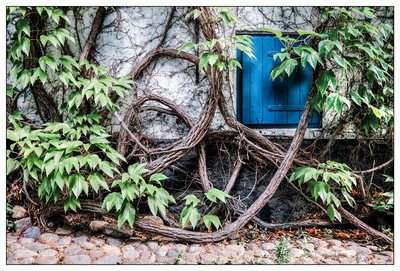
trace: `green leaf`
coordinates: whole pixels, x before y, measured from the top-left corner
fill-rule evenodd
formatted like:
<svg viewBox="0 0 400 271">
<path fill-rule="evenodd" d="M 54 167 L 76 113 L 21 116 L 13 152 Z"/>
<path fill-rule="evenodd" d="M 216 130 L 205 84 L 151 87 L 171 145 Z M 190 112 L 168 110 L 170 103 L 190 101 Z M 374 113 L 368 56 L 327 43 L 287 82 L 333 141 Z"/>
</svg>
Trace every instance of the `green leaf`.
<svg viewBox="0 0 400 271">
<path fill-rule="evenodd" d="M 122 196 L 120 193 L 114 192 L 109 194 L 104 198 L 102 206 L 103 210 L 104 208 L 108 211 L 110 211 L 114 206 L 117 212 L 118 211 L 121 209 L 123 201 Z"/>
<path fill-rule="evenodd" d="M 136 210 L 130 203 L 126 203 L 122 212 L 119 213 L 118 218 L 118 228 L 121 228 L 123 224 L 127 221 L 128 221 L 129 226 L 132 228 L 134 224 L 136 215 Z"/>
<path fill-rule="evenodd" d="M 182 228 L 186 227 L 186 225 L 190 222 L 193 228 L 193 230 L 196 226 L 201 217 L 197 209 L 191 205 L 190 206 L 186 206 L 182 211 L 180 217 L 180 222 L 182 226 Z"/>
<path fill-rule="evenodd" d="M 110 191 L 108 186 L 106 182 L 101 174 L 96 172 L 97 173 L 93 173 L 88 176 L 88 179 L 92 188 L 94 189 L 97 194 L 101 185 L 105 190 Z"/>
<path fill-rule="evenodd" d="M 158 182 L 168 179 L 168 177 L 163 174 L 159 173 L 154 173 L 156 174 L 151 175 L 149 180 L 152 181 L 160 183 Z"/>
<path fill-rule="evenodd" d="M 204 223 L 209 231 L 211 227 L 211 224 L 213 224 L 216 229 L 220 229 L 218 228 L 222 227 L 219 217 L 215 215 L 205 215 L 203 218 Z"/>
<path fill-rule="evenodd" d="M 347 67 L 346 64 L 345 60 L 335 52 L 332 52 L 331 54 L 333 57 L 335 61 L 340 67 L 345 68 Z"/>
<path fill-rule="evenodd" d="M 145 163 L 136 163 L 128 167 L 128 172 L 132 179 L 136 175 L 140 176 L 148 172 L 149 171 L 145 168 L 147 164 Z"/>
<path fill-rule="evenodd" d="M 31 74 L 28 70 L 23 70 L 19 75 L 19 76 L 16 82 L 20 82 L 21 84 L 22 89 L 26 88 L 30 82 Z"/>
<path fill-rule="evenodd" d="M 236 17 L 232 16 L 228 11 L 220 11 L 221 18 L 223 19 L 224 23 L 228 24 L 236 21 Z"/>
<path fill-rule="evenodd" d="M 64 210 L 66 213 L 68 209 L 72 209 L 74 212 L 78 212 L 77 211 L 76 207 L 82 208 L 81 207 L 79 199 L 76 198 L 72 196 L 69 196 L 64 203 Z"/>
<path fill-rule="evenodd" d="M 187 20 L 191 18 L 192 17 L 194 18 L 192 19 L 197 19 L 201 14 L 202 12 L 198 9 L 194 9 L 185 16 L 185 20 Z"/>
<path fill-rule="evenodd" d="M 388 182 L 393 183 L 394 181 L 394 180 L 393 176 L 388 175 L 384 174 L 381 175 L 384 177 L 386 177 L 385 182 Z"/>
<path fill-rule="evenodd" d="M 322 94 L 320 95 L 324 95 L 329 85 L 334 91 L 336 89 L 337 83 L 335 74 L 330 70 L 325 70 L 321 72 L 320 73 L 317 80 L 317 85 L 318 91 Z"/>
<path fill-rule="evenodd" d="M 278 30 L 271 29 L 271 28 L 262 27 L 258 30 L 268 32 L 274 34 L 276 37 L 281 38 L 282 36 L 282 32 Z"/>
<path fill-rule="evenodd" d="M 11 158 L 8 158 L 6 162 L 6 175 L 8 175 L 15 169 L 16 165 L 15 161 Z"/>
<path fill-rule="evenodd" d="M 209 53 L 203 53 L 201 57 L 198 66 L 199 64 L 199 70 L 201 70 L 205 67 L 207 71 L 209 61 L 211 54 Z"/>
<path fill-rule="evenodd" d="M 23 32 L 28 36 L 30 36 L 30 24 L 28 20 L 24 18 L 19 20 L 18 20 L 16 24 L 16 28 L 20 36 L 21 31 L 22 32 Z"/>
<path fill-rule="evenodd" d="M 228 194 L 218 189 L 214 188 L 212 188 L 207 193 L 206 191 L 205 196 L 211 201 L 216 203 L 218 201 L 216 200 L 217 198 L 221 201 L 225 203 L 227 198 L 231 198 L 232 197 Z"/>
<path fill-rule="evenodd" d="M 313 193 L 315 201 L 317 201 L 318 196 L 325 204 L 327 202 L 329 194 L 328 194 L 330 189 L 330 185 L 325 182 L 319 182 L 321 181 L 316 182 L 313 189 Z"/>
<path fill-rule="evenodd" d="M 240 63 L 237 59 L 231 58 L 228 60 L 230 66 L 233 68 L 240 67 L 238 68 L 242 69 L 242 67 Z"/>
<path fill-rule="evenodd" d="M 342 194 L 350 206 L 354 208 L 355 204 L 355 201 L 353 197 L 343 188 L 342 187 L 341 192 Z"/>
<path fill-rule="evenodd" d="M 356 92 L 355 91 L 351 91 L 350 94 L 352 99 L 357 105 L 361 106 L 361 99 L 360 95 Z"/>
<path fill-rule="evenodd" d="M 219 55 L 217 54 L 210 54 L 209 59 L 208 61 L 211 66 L 213 66 L 217 61 L 219 57 Z"/>
<path fill-rule="evenodd" d="M 148 205 L 152 214 L 155 216 L 157 216 L 158 211 L 158 207 L 157 198 L 156 200 L 155 196 L 148 196 L 147 201 L 148 199 Z"/>
<path fill-rule="evenodd" d="M 25 37 L 23 38 L 22 39 L 22 44 L 21 42 L 22 46 L 21 47 L 23 52 L 24 52 L 26 56 L 29 56 L 30 50 L 30 39 L 26 37 Z"/>
<path fill-rule="evenodd" d="M 72 175 L 71 175 L 69 179 L 71 186 L 70 188 L 74 194 L 76 198 L 78 198 L 82 192 L 83 190 L 88 197 L 88 184 L 85 180 L 85 179 L 81 174 L 77 173 L 76 173 Z"/>
<path fill-rule="evenodd" d="M 307 31 L 299 30 L 297 31 L 299 35 L 300 36 L 304 36 L 304 35 L 312 37 L 324 38 L 325 37 L 320 34 L 313 31 Z"/>
<path fill-rule="evenodd" d="M 199 202 L 200 204 L 200 201 L 195 195 L 191 194 L 186 196 L 182 199 L 185 199 L 186 201 L 185 205 L 190 205 L 194 207 L 198 205 Z"/>
<path fill-rule="evenodd" d="M 380 110 L 375 107 L 371 105 L 370 107 L 372 110 L 375 116 L 379 119 L 381 119 L 384 115 L 385 117 L 385 112 L 381 110 Z"/>
<path fill-rule="evenodd" d="M 64 188 L 65 182 L 67 178 L 67 177 L 59 172 L 58 171 L 56 175 L 55 175 L 53 180 L 54 180 L 57 185 L 60 189 L 61 190 L 65 189 Z"/>
<path fill-rule="evenodd" d="M 11 140 L 15 142 L 18 142 L 20 139 L 18 132 L 11 130 L 7 130 L 6 135 L 7 139 Z"/>
<path fill-rule="evenodd" d="M 102 161 L 99 165 L 100 170 L 101 170 L 107 175 L 112 178 L 113 178 L 114 175 L 113 171 L 118 171 L 110 162 L 106 161 Z"/>
<path fill-rule="evenodd" d="M 327 209 L 327 213 L 329 217 L 332 222 L 336 219 L 335 218 L 340 222 L 341 222 L 341 216 L 340 214 L 333 205 L 334 204 L 329 204 Z"/>
</svg>

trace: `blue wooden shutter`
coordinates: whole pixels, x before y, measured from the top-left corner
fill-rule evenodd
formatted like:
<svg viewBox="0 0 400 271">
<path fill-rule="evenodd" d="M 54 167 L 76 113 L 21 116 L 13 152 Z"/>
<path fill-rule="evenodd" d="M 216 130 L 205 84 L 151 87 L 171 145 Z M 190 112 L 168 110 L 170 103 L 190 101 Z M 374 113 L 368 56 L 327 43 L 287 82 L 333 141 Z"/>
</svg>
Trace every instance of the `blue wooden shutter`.
<svg viewBox="0 0 400 271">
<path fill-rule="evenodd" d="M 270 76 L 271 71 L 278 63 L 279 59 L 274 61 L 273 56 L 280 51 L 283 46 L 279 40 L 273 36 L 263 35 L 254 35 L 252 38 L 255 58 L 251 59 L 240 51 L 237 51 L 237 58 L 241 63 L 243 69 L 238 69 L 237 76 L 238 100 L 238 118 L 243 124 L 258 127 L 273 127 L 280 128 L 296 127 L 300 119 L 310 87 L 312 78 L 312 69 L 308 66 L 304 69 L 299 64 L 291 76 L 282 80 L 278 78 L 273 81 Z M 308 127 L 320 127 L 320 116 L 314 111 Z"/>
</svg>

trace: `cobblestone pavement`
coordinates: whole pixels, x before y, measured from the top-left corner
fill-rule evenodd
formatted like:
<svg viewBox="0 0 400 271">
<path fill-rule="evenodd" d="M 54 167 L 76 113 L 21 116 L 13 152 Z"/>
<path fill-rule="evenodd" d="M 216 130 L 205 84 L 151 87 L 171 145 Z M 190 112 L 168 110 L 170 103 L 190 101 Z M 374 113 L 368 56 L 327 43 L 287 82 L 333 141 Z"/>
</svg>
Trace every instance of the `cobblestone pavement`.
<svg viewBox="0 0 400 271">
<path fill-rule="evenodd" d="M 21 237 L 11 233 L 7 233 L 7 250 L 6 261 L 8 265 L 17 264 L 275 264 L 276 258 L 275 248 L 280 240 L 273 240 L 241 243 L 236 240 L 227 241 L 210 244 L 189 244 L 164 241 L 160 242 L 152 241 L 144 242 L 136 240 L 123 240 L 110 237 L 90 235 L 84 232 L 79 232 L 72 234 L 65 235 L 50 233 L 39 234 L 36 238 Z M 393 251 L 382 251 L 376 246 L 366 246 L 350 241 L 343 241 L 332 239 L 320 239 L 309 236 L 301 239 L 291 238 L 286 247 L 290 252 L 290 259 L 289 264 L 393 264 Z"/>
</svg>

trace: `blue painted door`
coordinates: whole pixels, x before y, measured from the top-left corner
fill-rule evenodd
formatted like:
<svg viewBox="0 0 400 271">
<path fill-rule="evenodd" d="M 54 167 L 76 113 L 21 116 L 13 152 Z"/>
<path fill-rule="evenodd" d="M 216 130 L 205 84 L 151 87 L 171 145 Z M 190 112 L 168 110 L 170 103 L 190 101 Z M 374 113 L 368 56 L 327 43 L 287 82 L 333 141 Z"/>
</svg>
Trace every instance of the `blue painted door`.
<svg viewBox="0 0 400 271">
<path fill-rule="evenodd" d="M 296 127 L 300 119 L 311 84 L 312 76 L 312 69 L 308 65 L 305 69 L 299 64 L 291 76 L 283 79 L 277 78 L 273 81 L 270 76 L 271 70 L 278 64 L 279 58 L 274 62 L 273 55 L 281 51 L 283 46 L 277 38 L 267 35 L 252 35 L 254 59 L 252 59 L 238 50 L 237 57 L 241 64 L 243 69 L 238 69 L 237 76 L 238 98 L 237 111 L 238 118 L 243 124 L 255 127 L 287 128 Z M 320 127 L 320 116 L 314 111 L 308 127 Z"/>
</svg>

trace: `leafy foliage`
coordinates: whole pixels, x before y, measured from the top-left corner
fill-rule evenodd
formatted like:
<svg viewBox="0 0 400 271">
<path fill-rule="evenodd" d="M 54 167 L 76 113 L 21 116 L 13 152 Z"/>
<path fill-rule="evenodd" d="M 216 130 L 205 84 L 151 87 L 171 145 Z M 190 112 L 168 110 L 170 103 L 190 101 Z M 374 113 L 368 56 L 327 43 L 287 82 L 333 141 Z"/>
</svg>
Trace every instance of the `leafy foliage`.
<svg viewBox="0 0 400 271">
<path fill-rule="evenodd" d="M 190 223 L 194 230 L 201 219 L 201 215 L 198 210 L 197 206 L 200 204 L 204 205 L 204 203 L 194 195 L 191 194 L 184 197 L 185 201 L 185 206 L 182 211 L 180 217 L 180 221 L 182 228 L 186 227 Z M 206 199 L 214 203 L 223 202 L 221 203 L 226 203 L 226 200 L 231 197 L 231 196 L 224 192 L 215 188 L 211 188 L 208 192 L 204 193 Z M 210 230 L 212 225 L 218 230 L 222 226 L 219 217 L 215 215 L 208 214 L 203 216 L 203 222 L 208 230 Z"/>
<path fill-rule="evenodd" d="M 280 53 L 274 55 L 274 59 L 279 58 L 281 62 L 271 72 L 271 78 L 290 76 L 295 68 L 301 63 L 303 68 L 309 65 L 315 70 L 320 67 L 316 83 L 318 93 L 314 97 L 312 102 L 315 110 L 321 112 L 325 108 L 326 112 L 332 109 L 342 115 L 345 104 L 346 110 L 355 109 L 357 117 L 353 119 L 367 135 L 371 130 L 377 131 L 379 127 L 392 126 L 394 122 L 393 115 L 393 30 L 391 26 L 382 22 L 374 15 L 374 11 L 370 8 L 361 7 L 351 8 L 323 8 L 321 15 L 322 24 L 327 25 L 322 33 L 299 30 L 297 39 L 292 36 L 284 36 L 282 32 L 268 28 L 263 28 L 259 30 L 274 34 L 282 43 L 284 47 Z"/>
<path fill-rule="evenodd" d="M 136 209 L 132 204 L 136 201 L 142 198 L 147 198 L 147 202 L 151 212 L 155 217 L 159 212 L 166 216 L 166 211 L 165 207 L 171 202 L 176 203 L 174 198 L 162 187 L 160 181 L 167 179 L 165 175 L 158 173 L 151 175 L 147 182 L 142 176 L 142 175 L 147 173 L 146 164 L 136 163 L 128 167 L 128 172 L 122 174 L 120 179 L 114 180 L 111 187 L 119 186 L 121 192 L 114 192 L 107 195 L 104 200 L 102 207 L 109 211 L 114 208 L 118 216 L 118 227 L 120 227 L 127 221 L 130 227 L 132 227 L 134 223 L 136 214 Z"/>
<path fill-rule="evenodd" d="M 337 194 L 342 195 L 348 204 L 353 207 L 355 206 L 355 201 L 351 194 L 352 190 L 357 184 L 355 179 L 351 174 L 351 170 L 347 165 L 331 161 L 327 161 L 326 163 L 320 163 L 318 168 L 308 167 L 299 167 L 291 174 L 290 181 L 297 181 L 300 186 L 306 183 L 307 187 L 306 192 L 310 193 L 313 197 L 315 201 L 320 200 L 327 206 L 327 211 L 329 218 L 333 221 L 336 219 L 341 221 L 341 216 L 337 209 L 341 204 L 341 202 L 337 196 Z"/>
</svg>

